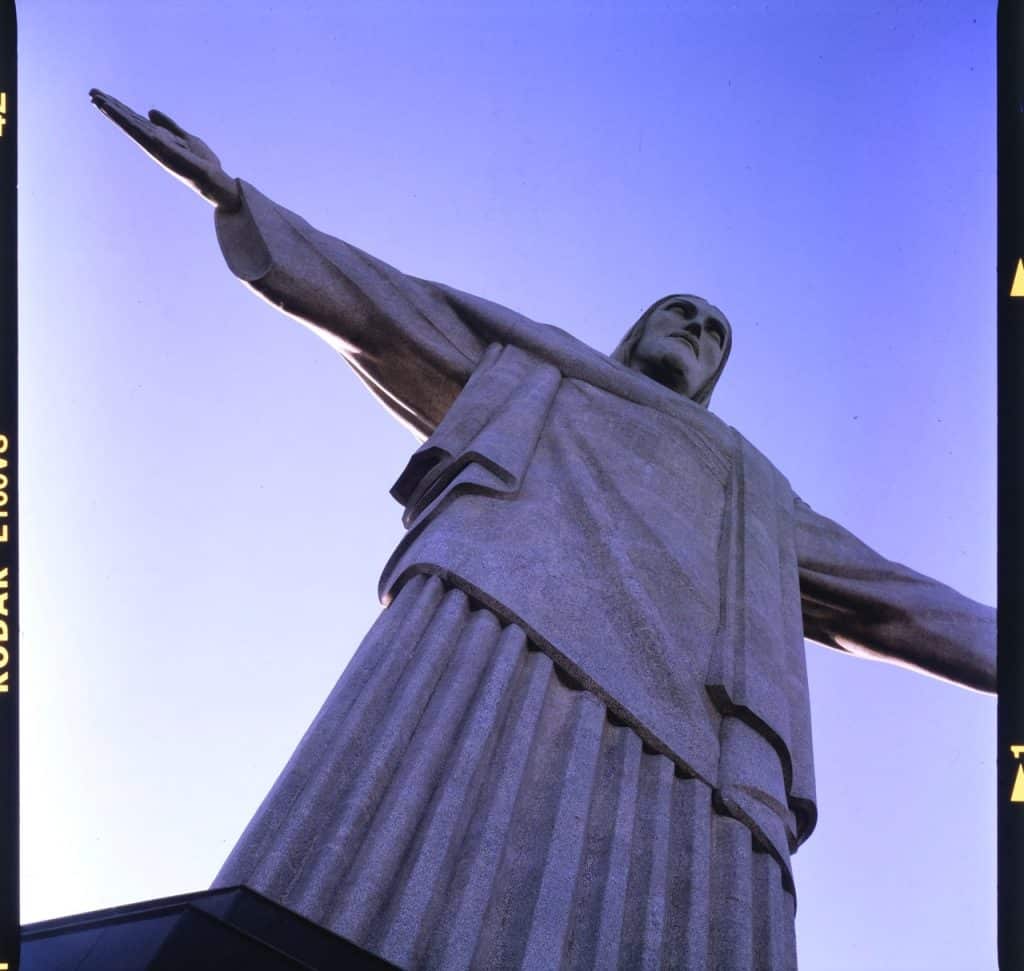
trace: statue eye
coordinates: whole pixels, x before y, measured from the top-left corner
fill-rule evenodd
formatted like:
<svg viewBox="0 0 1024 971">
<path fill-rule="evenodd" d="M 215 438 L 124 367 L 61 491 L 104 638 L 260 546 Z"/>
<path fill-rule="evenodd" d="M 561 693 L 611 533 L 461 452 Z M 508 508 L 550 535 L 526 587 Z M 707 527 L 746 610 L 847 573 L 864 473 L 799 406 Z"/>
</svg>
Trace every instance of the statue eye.
<svg viewBox="0 0 1024 971">
<path fill-rule="evenodd" d="M 717 321 L 713 321 L 706 324 L 706 329 L 711 335 L 717 343 L 720 348 L 724 347 L 725 334 L 724 329 Z"/>
</svg>

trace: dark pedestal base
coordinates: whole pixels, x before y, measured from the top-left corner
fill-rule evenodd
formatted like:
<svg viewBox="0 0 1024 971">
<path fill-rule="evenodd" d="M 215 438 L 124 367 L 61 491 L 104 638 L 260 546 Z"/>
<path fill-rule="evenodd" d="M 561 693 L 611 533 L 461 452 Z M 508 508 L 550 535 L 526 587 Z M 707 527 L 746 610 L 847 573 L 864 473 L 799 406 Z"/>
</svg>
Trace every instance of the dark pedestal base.
<svg viewBox="0 0 1024 971">
<path fill-rule="evenodd" d="M 394 966 L 242 886 L 149 901 L 27 925 L 22 929 L 21 971 L 231 971 L 300 971 L 337 971 L 351 969 L 383 971 Z"/>
</svg>

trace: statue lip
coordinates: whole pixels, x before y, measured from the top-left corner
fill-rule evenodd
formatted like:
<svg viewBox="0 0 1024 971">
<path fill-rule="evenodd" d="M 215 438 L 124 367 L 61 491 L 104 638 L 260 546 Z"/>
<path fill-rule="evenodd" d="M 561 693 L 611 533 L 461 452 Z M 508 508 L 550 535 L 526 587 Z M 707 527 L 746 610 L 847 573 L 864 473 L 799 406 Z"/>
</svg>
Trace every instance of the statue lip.
<svg viewBox="0 0 1024 971">
<path fill-rule="evenodd" d="M 690 345 L 693 351 L 695 356 L 699 358 L 699 345 L 697 339 L 691 334 L 687 332 L 674 332 L 669 335 L 671 338 L 684 341 Z"/>
</svg>

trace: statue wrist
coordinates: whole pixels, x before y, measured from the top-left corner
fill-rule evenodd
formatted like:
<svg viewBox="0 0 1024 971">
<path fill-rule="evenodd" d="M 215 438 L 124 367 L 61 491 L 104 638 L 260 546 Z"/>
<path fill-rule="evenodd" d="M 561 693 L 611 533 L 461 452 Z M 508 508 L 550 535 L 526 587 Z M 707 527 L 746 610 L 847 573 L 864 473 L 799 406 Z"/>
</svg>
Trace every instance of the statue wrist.
<svg viewBox="0 0 1024 971">
<path fill-rule="evenodd" d="M 207 185 L 201 188 L 202 194 L 220 210 L 226 212 L 236 211 L 241 208 L 241 193 L 236 179 L 227 175 L 222 169 L 218 169 L 211 176 Z"/>
</svg>

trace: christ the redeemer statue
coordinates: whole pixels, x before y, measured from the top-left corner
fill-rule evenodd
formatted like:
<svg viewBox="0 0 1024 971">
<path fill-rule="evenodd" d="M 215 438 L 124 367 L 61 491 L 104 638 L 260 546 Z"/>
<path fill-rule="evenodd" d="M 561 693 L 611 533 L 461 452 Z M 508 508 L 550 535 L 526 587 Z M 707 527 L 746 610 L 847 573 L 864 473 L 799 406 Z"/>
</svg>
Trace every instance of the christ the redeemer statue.
<svg viewBox="0 0 1024 971">
<path fill-rule="evenodd" d="M 878 554 L 800 500 L 777 468 L 706 407 L 731 350 L 731 328 L 723 312 L 696 296 L 673 295 L 654 302 L 610 357 L 549 326 L 477 297 L 409 276 L 319 230 L 224 171 L 210 148 L 157 111 L 146 118 L 95 90 L 94 103 L 153 157 L 216 206 L 216 232 L 228 265 L 243 282 L 334 345 L 373 394 L 423 441 L 393 489 L 408 529 L 380 580 L 382 612 L 219 874 L 216 886 L 247 886 L 405 968 L 795 968 L 794 891 L 790 857 L 816 823 L 804 639 L 913 668 L 981 691 L 995 691 L 995 611 Z"/>
</svg>

